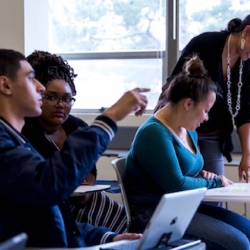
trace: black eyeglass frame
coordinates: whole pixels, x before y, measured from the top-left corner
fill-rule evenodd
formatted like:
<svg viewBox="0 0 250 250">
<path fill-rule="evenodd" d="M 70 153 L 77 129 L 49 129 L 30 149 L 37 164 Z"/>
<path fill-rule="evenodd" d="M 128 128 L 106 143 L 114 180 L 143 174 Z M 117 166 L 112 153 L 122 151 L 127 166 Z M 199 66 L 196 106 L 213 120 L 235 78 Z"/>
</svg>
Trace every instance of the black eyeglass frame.
<svg viewBox="0 0 250 250">
<path fill-rule="evenodd" d="M 52 105 L 56 105 L 60 102 L 64 103 L 63 104 L 63 105 L 68 106 L 73 106 L 73 105 L 76 100 L 74 97 L 59 97 L 52 95 L 41 94 L 42 98 L 46 100 Z M 50 98 L 54 98 L 55 99 L 50 99 Z M 68 99 L 69 101 L 66 100 Z"/>
</svg>

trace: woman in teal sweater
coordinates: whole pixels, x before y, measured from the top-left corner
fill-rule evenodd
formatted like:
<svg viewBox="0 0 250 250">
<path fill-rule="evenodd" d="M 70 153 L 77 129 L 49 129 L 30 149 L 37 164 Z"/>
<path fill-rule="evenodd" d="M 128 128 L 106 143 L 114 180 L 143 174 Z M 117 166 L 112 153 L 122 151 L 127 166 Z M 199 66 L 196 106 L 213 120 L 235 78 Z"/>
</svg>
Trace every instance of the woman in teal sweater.
<svg viewBox="0 0 250 250">
<path fill-rule="evenodd" d="M 185 64 L 182 72 L 173 78 L 168 87 L 163 94 L 161 108 L 139 128 L 136 134 L 126 161 L 126 171 L 125 186 L 131 211 L 132 219 L 131 230 L 143 232 L 160 199 L 163 194 L 203 187 L 212 188 L 226 186 L 233 183 L 222 175 L 217 176 L 216 174 L 202 170 L 204 162 L 197 143 L 198 137 L 195 130 L 203 122 L 208 120 L 208 113 L 215 101 L 217 90 L 216 84 L 207 76 L 206 71 L 201 61 L 197 56 L 193 56 Z M 212 206 L 207 204 L 202 204 L 199 208 L 190 225 L 186 232 L 187 235 L 197 237 L 204 241 L 208 249 L 249 249 L 250 229 L 250 222 L 247 218 L 221 207 Z M 190 204 L 183 204 L 184 207 Z"/>
</svg>

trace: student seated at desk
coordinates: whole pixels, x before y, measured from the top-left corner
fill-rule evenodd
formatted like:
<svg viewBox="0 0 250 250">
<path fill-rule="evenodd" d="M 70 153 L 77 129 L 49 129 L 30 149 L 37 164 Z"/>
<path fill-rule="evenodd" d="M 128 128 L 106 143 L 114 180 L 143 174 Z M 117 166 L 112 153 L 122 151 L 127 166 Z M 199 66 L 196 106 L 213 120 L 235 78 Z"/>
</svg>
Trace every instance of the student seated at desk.
<svg viewBox="0 0 250 250">
<path fill-rule="evenodd" d="M 1 201 L 0 212 L 0 243 L 22 232 L 28 235 L 27 247 L 42 247 L 75 248 L 101 244 L 107 242 L 116 241 L 124 239 L 138 239 L 142 235 L 125 233 L 119 235 L 104 227 L 96 227 L 86 223 L 76 223 L 67 203 L 62 201 L 68 198 L 87 176 L 94 166 L 96 162 L 114 136 L 117 130 L 116 123 L 135 110 L 135 115 L 142 115 L 148 102 L 146 96 L 140 93 L 150 90 L 145 88 L 136 88 L 125 93 L 117 102 L 95 119 L 89 127 L 85 128 L 81 127 L 70 134 L 65 141 L 62 150 L 56 152 L 46 159 L 33 148 L 31 144 L 21 132 L 26 117 L 33 117 L 41 115 L 42 97 L 45 87 L 35 79 L 35 72 L 22 53 L 6 49 L 0 49 L 0 170 L 0 197 Z"/>
<path fill-rule="evenodd" d="M 217 85 L 207 76 L 206 71 L 201 60 L 197 56 L 193 56 L 185 64 L 182 72 L 173 78 L 164 92 L 156 113 L 145 122 L 138 130 L 132 143 L 130 151 L 126 160 L 126 170 L 125 187 L 132 218 L 131 229 L 138 232 L 142 232 L 149 220 L 160 199 L 163 194 L 203 187 L 212 188 L 226 186 L 233 183 L 224 176 L 217 176 L 216 174 L 203 170 L 203 159 L 197 144 L 198 137 L 195 129 L 203 122 L 207 121 L 209 117 L 209 112 L 215 101 L 217 89 Z M 186 231 L 186 236 L 198 238 L 206 243 L 207 250 L 233 250 L 237 249 L 246 250 L 250 248 L 250 220 L 238 214 L 220 207 L 204 204 L 202 203 Z M 186 207 L 190 204 L 182 204 Z"/>
<path fill-rule="evenodd" d="M 35 51 L 26 58 L 35 71 L 35 76 L 37 80 L 44 85 L 46 89 L 43 95 L 42 115 L 38 117 L 28 118 L 27 117 L 22 132 L 29 140 L 34 148 L 45 158 L 49 158 L 54 152 L 62 150 L 66 137 L 80 127 L 87 128 L 88 126 L 84 121 L 76 117 L 69 115 L 75 100 L 76 90 L 74 82 L 75 75 L 73 69 L 62 57 L 43 51 Z M 107 227 L 114 232 L 123 233 L 127 231 L 125 210 L 123 206 L 110 198 L 103 192 L 95 192 L 79 197 L 70 197 L 71 209 L 75 217 L 78 222 L 88 222 L 96 226 L 103 226 Z M 95 184 L 97 172 L 95 165 L 92 170 L 87 176 L 83 183 L 93 185 Z"/>
</svg>

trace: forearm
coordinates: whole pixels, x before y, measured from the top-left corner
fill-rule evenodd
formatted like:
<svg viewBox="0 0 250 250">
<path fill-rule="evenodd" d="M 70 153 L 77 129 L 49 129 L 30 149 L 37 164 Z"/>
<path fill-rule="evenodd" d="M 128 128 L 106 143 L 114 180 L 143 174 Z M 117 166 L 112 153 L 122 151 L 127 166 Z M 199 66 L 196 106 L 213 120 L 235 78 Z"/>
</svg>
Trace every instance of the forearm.
<svg viewBox="0 0 250 250">
<path fill-rule="evenodd" d="M 238 128 L 238 133 L 239 137 L 242 150 L 242 153 L 245 155 L 250 155 L 250 123 L 246 123 L 242 125 Z"/>
<path fill-rule="evenodd" d="M 244 179 L 247 183 L 248 182 L 250 181 L 250 123 L 245 123 L 238 128 L 238 132 L 242 149 L 242 157 L 239 166 L 238 170 L 239 174 L 239 180 L 240 180 Z"/>
</svg>

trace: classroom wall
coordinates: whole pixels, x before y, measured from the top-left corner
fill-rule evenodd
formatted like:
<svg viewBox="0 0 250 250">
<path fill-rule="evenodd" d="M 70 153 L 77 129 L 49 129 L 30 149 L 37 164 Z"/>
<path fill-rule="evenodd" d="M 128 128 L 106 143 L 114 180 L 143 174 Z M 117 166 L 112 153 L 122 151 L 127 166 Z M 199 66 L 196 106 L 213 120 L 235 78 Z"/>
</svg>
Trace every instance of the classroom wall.
<svg viewBox="0 0 250 250">
<path fill-rule="evenodd" d="M 0 0 L 0 34 L 1 32 L 0 41 L 0 47 L 3 48 L 9 48 L 17 50 L 23 53 L 24 51 L 24 1 L 22 0 Z"/>
</svg>

